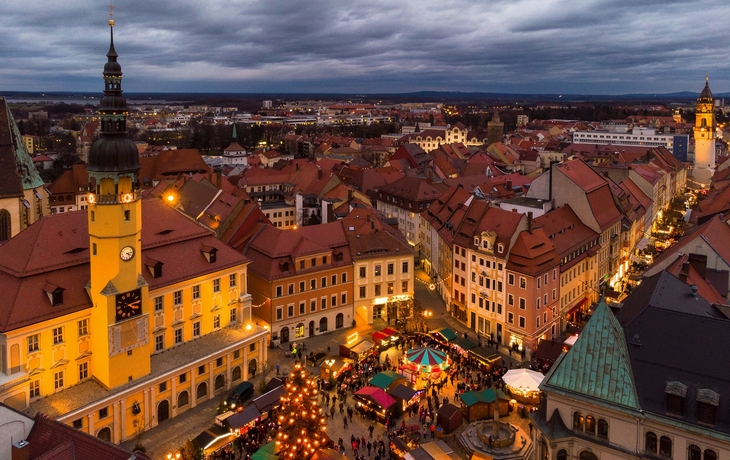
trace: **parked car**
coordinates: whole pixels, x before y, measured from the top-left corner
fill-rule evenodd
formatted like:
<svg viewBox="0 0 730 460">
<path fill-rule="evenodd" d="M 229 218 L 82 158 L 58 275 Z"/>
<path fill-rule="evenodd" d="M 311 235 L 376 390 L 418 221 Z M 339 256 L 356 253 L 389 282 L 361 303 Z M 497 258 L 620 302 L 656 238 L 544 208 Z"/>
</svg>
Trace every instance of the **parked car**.
<svg viewBox="0 0 730 460">
<path fill-rule="evenodd" d="M 307 357 L 307 361 L 309 365 L 313 367 L 319 365 L 324 361 L 327 356 L 327 354 L 323 352 L 319 352 L 319 353 L 314 354 Z"/>
<path fill-rule="evenodd" d="M 252 397 L 254 393 L 254 387 L 251 382 L 245 381 L 235 387 L 229 394 L 227 398 L 224 403 L 229 409 L 235 411 L 237 407 L 239 407 L 246 401 Z"/>
</svg>

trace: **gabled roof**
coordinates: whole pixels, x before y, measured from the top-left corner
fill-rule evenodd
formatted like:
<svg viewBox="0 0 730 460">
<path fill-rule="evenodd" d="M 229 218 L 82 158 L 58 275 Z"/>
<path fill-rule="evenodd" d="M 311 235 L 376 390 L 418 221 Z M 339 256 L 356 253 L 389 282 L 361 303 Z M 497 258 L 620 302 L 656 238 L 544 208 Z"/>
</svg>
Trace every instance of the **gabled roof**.
<svg viewBox="0 0 730 460">
<path fill-rule="evenodd" d="M 396 381 L 401 379 L 406 380 L 403 376 L 392 371 L 382 371 L 372 377 L 368 383 L 368 385 L 384 389 L 386 389 Z"/>
<path fill-rule="evenodd" d="M 406 176 L 394 182 L 379 188 L 378 192 L 387 193 L 394 196 L 412 201 L 432 201 L 437 199 L 443 192 L 435 187 L 434 184 L 426 179 L 408 176 Z"/>
<path fill-rule="evenodd" d="M 668 263 L 676 258 L 678 253 L 690 253 L 699 242 L 698 238 L 705 241 L 724 261 L 725 263 L 730 264 L 730 244 L 726 243 L 730 240 L 730 226 L 720 215 L 716 215 L 708 221 L 684 234 L 680 240 L 662 253 L 647 270 L 651 271 L 653 267 L 665 267 Z"/>
<path fill-rule="evenodd" d="M 555 266 L 560 262 L 558 255 L 552 242 L 541 228 L 530 230 L 520 232 L 513 246 L 510 250 L 507 263 L 507 268 L 523 274 L 533 275 L 538 275 Z"/>
<path fill-rule="evenodd" d="M 564 391 L 570 394 L 636 410 L 640 409 L 638 396 L 633 377 L 631 363 L 623 330 L 603 298 L 597 306 L 593 315 L 580 335 L 574 346 L 565 354 L 561 355 L 553 366 L 541 385 L 541 389 Z"/>
<path fill-rule="evenodd" d="M 582 247 L 594 239 L 598 238 L 599 234 L 583 224 L 569 205 L 566 205 L 550 211 L 534 220 L 535 225 L 540 226 L 548 237 L 552 242 L 559 257 L 564 257 L 571 253 L 576 249 Z"/>
</svg>

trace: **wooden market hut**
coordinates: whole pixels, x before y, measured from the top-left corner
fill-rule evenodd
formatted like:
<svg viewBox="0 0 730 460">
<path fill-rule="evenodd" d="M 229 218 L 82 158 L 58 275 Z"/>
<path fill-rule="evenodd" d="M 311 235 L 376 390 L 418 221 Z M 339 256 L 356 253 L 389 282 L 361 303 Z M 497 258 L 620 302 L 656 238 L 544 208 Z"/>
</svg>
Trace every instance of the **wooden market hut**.
<svg viewBox="0 0 730 460">
<path fill-rule="evenodd" d="M 463 393 L 460 397 L 462 408 L 464 412 L 464 417 L 470 422 L 480 420 L 493 418 L 495 408 L 497 408 L 500 418 L 509 414 L 509 398 L 505 393 L 500 390 L 495 390 L 490 388 L 480 391 L 471 391 Z"/>
<path fill-rule="evenodd" d="M 382 371 L 372 377 L 368 383 L 368 385 L 380 388 L 388 392 L 397 386 L 406 383 L 406 378 L 402 375 L 392 371 Z"/>
<path fill-rule="evenodd" d="M 451 433 L 460 427 L 463 421 L 463 417 L 462 410 L 458 407 L 450 403 L 441 406 L 437 412 L 437 422 L 442 428 L 444 433 L 447 434 Z"/>
<path fill-rule="evenodd" d="M 354 393 L 354 398 L 357 402 L 357 409 L 369 415 L 373 415 L 381 422 L 385 420 L 392 412 L 396 403 L 395 399 L 386 393 L 383 389 L 370 386 L 365 386 Z"/>
<path fill-rule="evenodd" d="M 398 416 L 402 415 L 408 407 L 418 403 L 425 392 L 425 390 L 416 390 L 404 384 L 397 384 L 388 394 L 396 400 L 396 404 L 394 408 L 394 413 Z"/>
</svg>

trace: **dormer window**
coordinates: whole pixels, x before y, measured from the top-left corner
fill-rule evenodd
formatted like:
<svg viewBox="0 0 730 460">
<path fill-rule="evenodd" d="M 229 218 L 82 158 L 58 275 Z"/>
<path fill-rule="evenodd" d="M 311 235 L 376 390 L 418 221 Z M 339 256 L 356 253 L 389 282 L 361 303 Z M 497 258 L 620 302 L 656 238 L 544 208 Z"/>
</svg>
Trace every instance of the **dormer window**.
<svg viewBox="0 0 730 460">
<path fill-rule="evenodd" d="M 160 278 L 162 275 L 162 267 L 164 264 L 160 261 L 153 259 L 149 258 L 145 258 L 144 263 L 150 272 L 153 278 Z"/>
<path fill-rule="evenodd" d="M 479 240 L 479 238 L 474 238 L 474 245 L 478 247 L 480 243 Z"/>
<path fill-rule="evenodd" d="M 697 414 L 698 422 L 709 424 L 714 426 L 716 423 L 717 408 L 719 404 L 720 395 L 711 389 L 699 389 L 697 393 Z"/>
<path fill-rule="evenodd" d="M 208 246 L 201 246 L 201 251 L 206 258 L 209 263 L 216 263 L 217 248 Z"/>
<path fill-rule="evenodd" d="M 500 244 L 497 245 L 497 249 L 498 253 L 503 253 L 504 251 L 504 245 L 500 243 Z"/>
<path fill-rule="evenodd" d="M 665 390 L 666 398 L 666 411 L 668 415 L 673 415 L 681 417 L 683 416 L 683 407 L 688 387 L 680 382 L 676 381 L 671 381 L 666 384 Z"/>
<path fill-rule="evenodd" d="M 60 287 L 53 285 L 47 282 L 43 289 L 46 293 L 52 306 L 58 306 L 63 304 L 63 295 L 64 289 Z"/>
</svg>

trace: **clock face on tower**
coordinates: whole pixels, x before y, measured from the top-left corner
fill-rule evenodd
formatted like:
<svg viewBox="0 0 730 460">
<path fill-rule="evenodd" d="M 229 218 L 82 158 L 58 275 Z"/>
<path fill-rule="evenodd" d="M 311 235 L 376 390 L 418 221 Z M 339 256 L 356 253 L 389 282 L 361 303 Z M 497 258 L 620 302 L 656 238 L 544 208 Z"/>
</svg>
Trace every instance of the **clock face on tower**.
<svg viewBox="0 0 730 460">
<path fill-rule="evenodd" d="M 134 255 L 135 252 L 133 247 L 130 246 L 126 246 L 121 249 L 120 254 L 120 258 L 124 261 L 128 261 L 132 259 Z"/>
<path fill-rule="evenodd" d="M 128 319 L 141 313 L 142 300 L 141 295 L 141 289 L 131 291 L 116 295 L 116 321 Z"/>
</svg>

